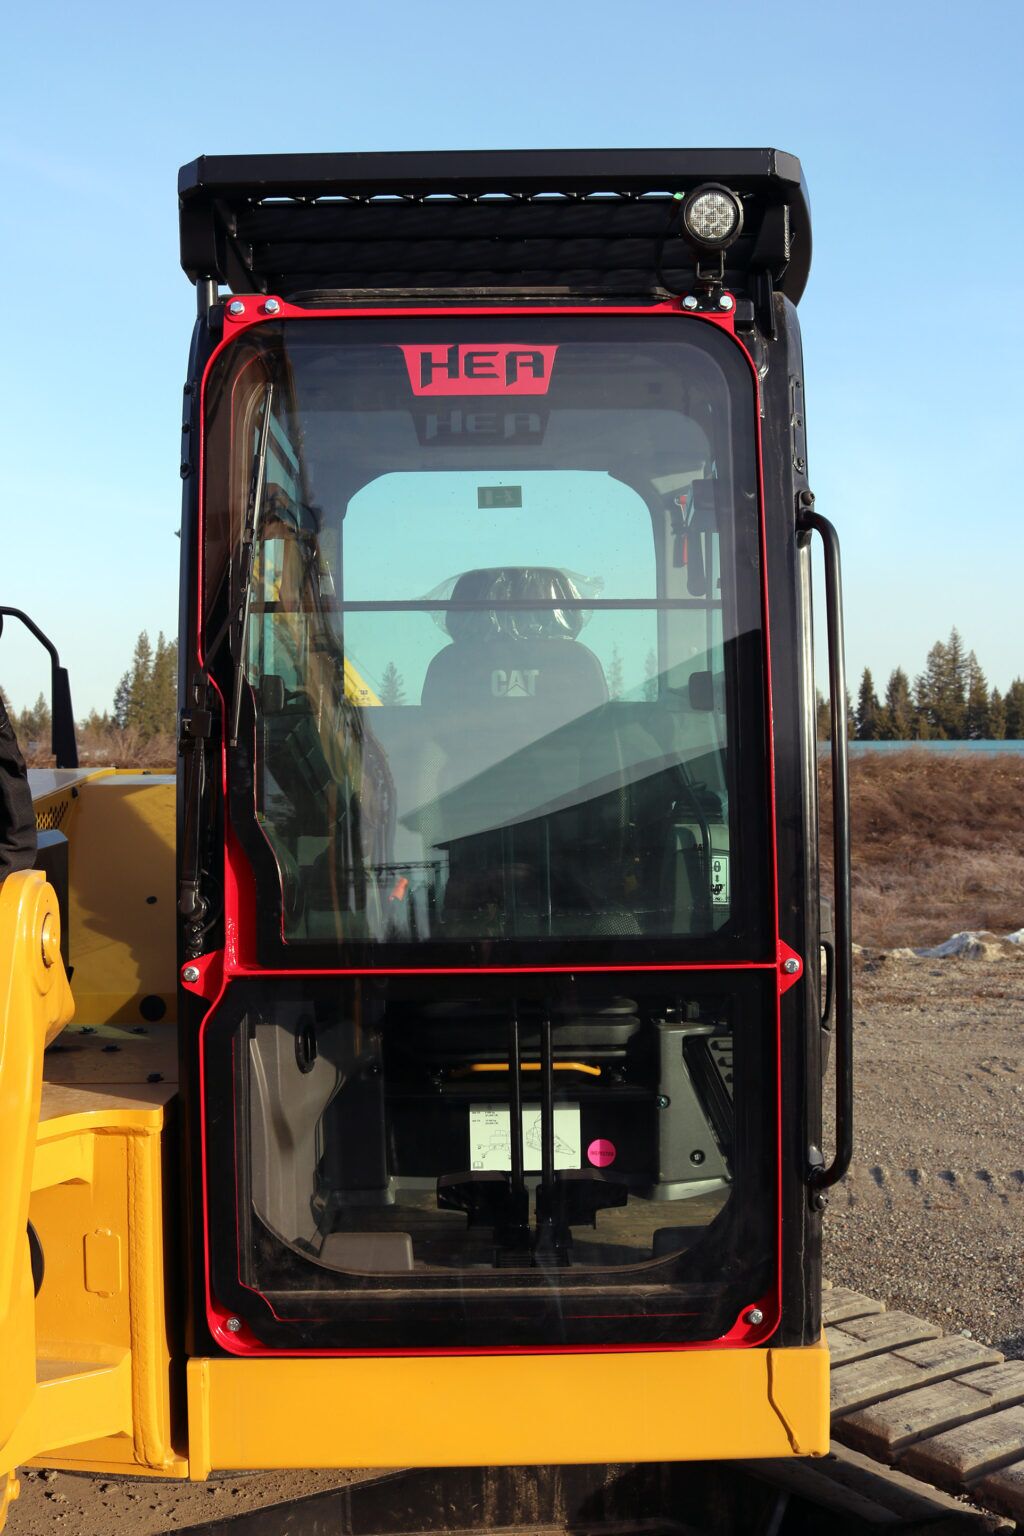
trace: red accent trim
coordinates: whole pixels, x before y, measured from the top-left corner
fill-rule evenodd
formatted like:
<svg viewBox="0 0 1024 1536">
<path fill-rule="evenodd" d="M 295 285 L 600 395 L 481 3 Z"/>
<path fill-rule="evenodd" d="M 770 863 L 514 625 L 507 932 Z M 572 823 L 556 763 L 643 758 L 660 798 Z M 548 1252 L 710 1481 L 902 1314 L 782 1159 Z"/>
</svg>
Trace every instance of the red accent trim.
<svg viewBox="0 0 1024 1536">
<path fill-rule="evenodd" d="M 687 962 L 656 964 L 579 965 L 535 966 L 417 967 L 309 968 L 276 968 L 240 963 L 228 966 L 227 970 L 232 977 L 269 976 L 299 977 L 316 976 L 363 976 L 370 977 L 406 975 L 440 976 L 494 974 L 503 975 L 644 972 L 715 971 L 775 971 L 776 961 L 732 961 L 728 962 Z"/>
<path fill-rule="evenodd" d="M 452 1347 L 444 1349 L 381 1348 L 366 1350 L 267 1349 L 243 1320 L 237 1332 L 229 1331 L 225 1325 L 230 1313 L 208 1294 L 207 1319 L 212 1334 L 225 1351 L 237 1356 L 255 1358 L 415 1358 L 572 1355 L 657 1353 L 755 1347 L 767 1341 L 777 1324 L 770 1322 L 771 1310 L 776 1304 L 773 1292 L 743 1308 L 731 1328 L 717 1339 L 681 1345 L 661 1344 L 627 1345 L 622 1344 L 543 1346 Z M 755 1326 L 745 1321 L 747 1314 L 755 1307 L 763 1313 L 763 1321 Z M 694 1316 L 689 1312 L 667 1315 Z"/>
<path fill-rule="evenodd" d="M 224 315 L 224 338 L 211 356 L 210 362 L 222 348 L 255 325 L 287 319 L 352 318 L 372 317 L 405 319 L 410 318 L 460 316 L 493 316 L 510 317 L 522 315 L 613 314 L 623 315 L 676 314 L 688 319 L 719 325 L 731 334 L 735 333 L 735 299 L 729 311 L 691 311 L 682 309 L 682 296 L 676 295 L 651 305 L 505 305 L 500 304 L 453 307 L 430 306 L 332 307 L 315 308 L 294 305 L 272 294 L 259 299 L 241 299 L 246 311 L 240 316 L 231 315 L 225 302 Z M 265 307 L 269 301 L 279 305 L 274 313 L 268 314 Z"/>
<path fill-rule="evenodd" d="M 801 956 L 784 941 L 780 939 L 778 943 L 779 989 L 780 995 L 786 992 L 802 978 L 804 966 Z M 795 961 L 795 969 L 787 971 L 786 967 Z"/>
<path fill-rule="evenodd" d="M 627 971 L 777 970 L 776 1039 L 776 1183 L 777 1217 L 776 1287 L 756 1304 L 764 1319 L 756 1328 L 744 1322 L 747 1307 L 727 1334 L 716 1340 L 676 1345 L 646 1346 L 505 1346 L 494 1349 L 295 1351 L 263 1348 L 243 1323 L 240 1333 L 229 1333 L 223 1325 L 228 1315 L 211 1296 L 208 1239 L 204 1245 L 207 1316 L 212 1333 L 229 1353 L 272 1357 L 403 1356 L 581 1353 L 636 1353 L 751 1346 L 771 1336 L 780 1321 L 781 1309 L 777 1288 L 782 1268 L 782 1156 L 781 995 L 799 976 L 783 976 L 781 960 L 796 953 L 779 941 L 778 961 L 653 965 L 376 969 L 341 968 L 309 971 L 268 970 L 241 953 L 254 939 L 255 879 L 229 824 L 225 860 L 224 900 L 226 945 L 219 990 L 200 1027 L 198 1043 L 204 1234 L 209 1230 L 203 1053 L 205 1029 L 230 976 L 269 975 L 390 975 L 522 974 Z M 225 336 L 208 358 L 201 385 L 198 509 L 197 596 L 197 652 L 201 665 L 204 622 L 203 577 L 205 398 L 210 371 L 220 352 L 253 325 L 282 319 L 512 317 L 550 315 L 585 315 L 676 316 L 726 330 L 747 360 L 754 390 L 766 710 L 766 737 L 770 822 L 770 885 L 773 925 L 778 930 L 777 814 L 768 589 L 767 544 L 762 451 L 760 383 L 754 359 L 735 333 L 735 300 L 729 312 L 706 313 L 685 311 L 679 297 L 651 306 L 481 306 L 461 308 L 307 309 L 277 299 L 276 313 L 266 314 L 267 299 L 245 301 L 245 312 L 236 318 L 225 311 Z M 227 805 L 227 743 L 222 744 L 222 785 Z"/>
<path fill-rule="evenodd" d="M 213 951 L 181 967 L 180 981 L 184 990 L 211 1003 L 220 995 L 224 988 L 225 978 L 224 951 Z M 198 979 L 193 982 L 185 979 L 184 971 L 192 966 L 200 973 Z"/>
</svg>

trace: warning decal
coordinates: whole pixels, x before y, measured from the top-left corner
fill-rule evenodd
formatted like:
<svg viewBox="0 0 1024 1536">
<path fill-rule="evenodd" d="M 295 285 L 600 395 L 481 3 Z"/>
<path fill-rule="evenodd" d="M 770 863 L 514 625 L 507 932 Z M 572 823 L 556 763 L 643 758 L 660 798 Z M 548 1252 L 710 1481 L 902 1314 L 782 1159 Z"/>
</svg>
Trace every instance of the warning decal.
<svg viewBox="0 0 1024 1536">
<path fill-rule="evenodd" d="M 401 345 L 413 394 L 420 396 L 465 396 L 469 395 L 512 396 L 544 395 L 548 392 L 557 346 L 447 344 L 440 343 L 425 345 Z"/>
<path fill-rule="evenodd" d="M 726 906 L 730 905 L 729 878 L 729 855 L 721 854 L 713 854 L 711 861 L 711 885 L 712 905 L 717 906 Z"/>
</svg>

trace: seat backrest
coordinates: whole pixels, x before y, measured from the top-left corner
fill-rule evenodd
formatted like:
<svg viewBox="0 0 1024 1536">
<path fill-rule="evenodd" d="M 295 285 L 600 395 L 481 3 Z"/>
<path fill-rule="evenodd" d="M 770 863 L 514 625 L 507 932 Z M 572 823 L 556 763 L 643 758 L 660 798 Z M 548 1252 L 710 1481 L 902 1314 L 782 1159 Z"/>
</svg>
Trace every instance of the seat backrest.
<svg viewBox="0 0 1024 1536">
<path fill-rule="evenodd" d="M 577 638 L 584 617 L 580 610 L 558 607 L 559 602 L 579 597 L 571 578 L 551 568 L 504 567 L 466 572 L 455 584 L 445 623 L 453 642 L 432 659 L 423 685 L 422 704 L 445 718 L 445 733 L 482 726 L 520 744 L 535 740 L 608 701 L 608 689 L 600 662 Z M 503 604 L 518 601 L 551 603 L 552 607 L 515 609 L 508 607 L 462 609 L 459 604 L 471 602 L 483 605 L 489 600 Z"/>
</svg>

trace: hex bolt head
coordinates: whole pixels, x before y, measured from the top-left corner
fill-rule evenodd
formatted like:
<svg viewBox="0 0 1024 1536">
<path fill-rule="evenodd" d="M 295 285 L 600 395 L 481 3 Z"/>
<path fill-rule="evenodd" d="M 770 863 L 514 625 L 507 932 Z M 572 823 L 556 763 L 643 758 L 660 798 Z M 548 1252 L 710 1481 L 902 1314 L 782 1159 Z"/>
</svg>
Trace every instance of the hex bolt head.
<svg viewBox="0 0 1024 1536">
<path fill-rule="evenodd" d="M 700 1149 L 695 1149 L 690 1154 L 690 1160 L 694 1165 L 698 1166 L 704 1163 L 705 1159 L 705 1153 Z"/>
<path fill-rule="evenodd" d="M 684 297 L 682 301 L 682 307 L 688 311 L 692 311 L 698 309 L 698 300 L 694 295 L 690 294 Z"/>
<path fill-rule="evenodd" d="M 796 975 L 800 969 L 800 963 L 798 959 L 791 957 L 783 961 L 782 969 L 785 974 L 790 975 Z"/>
<path fill-rule="evenodd" d="M 232 1316 L 227 1318 L 225 1322 L 225 1327 L 228 1332 L 235 1334 L 240 1333 L 242 1325 L 240 1320 L 236 1317 Z"/>
<path fill-rule="evenodd" d="M 733 309 L 733 299 L 729 294 L 723 293 L 720 297 L 718 302 L 720 310 L 727 311 Z"/>
<path fill-rule="evenodd" d="M 751 1309 L 745 1314 L 744 1321 L 752 1326 L 756 1326 L 762 1323 L 764 1319 L 764 1313 L 757 1307 Z"/>
<path fill-rule="evenodd" d="M 228 303 L 226 310 L 228 315 L 234 317 L 240 317 L 244 315 L 246 311 L 245 303 L 240 300 L 236 299 Z"/>
<path fill-rule="evenodd" d="M 196 983 L 200 978 L 200 972 L 197 966 L 193 965 L 186 965 L 182 972 L 182 978 L 185 983 Z"/>
<path fill-rule="evenodd" d="M 279 301 L 273 298 L 268 298 L 263 305 L 264 313 L 271 315 L 279 314 L 281 307 Z"/>
<path fill-rule="evenodd" d="M 658 1095 L 656 1102 L 657 1108 L 662 1110 L 667 1109 L 670 1105 L 670 1098 L 665 1095 Z"/>
</svg>

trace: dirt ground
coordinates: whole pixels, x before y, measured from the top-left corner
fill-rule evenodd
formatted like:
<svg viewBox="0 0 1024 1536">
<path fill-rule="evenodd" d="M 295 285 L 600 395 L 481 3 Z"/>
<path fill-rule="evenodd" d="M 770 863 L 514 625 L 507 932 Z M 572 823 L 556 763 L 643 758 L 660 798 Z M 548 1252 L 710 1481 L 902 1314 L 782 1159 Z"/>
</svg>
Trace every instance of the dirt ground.
<svg viewBox="0 0 1024 1536">
<path fill-rule="evenodd" d="M 115 1479 L 47 1470 L 21 1469 L 21 1496 L 10 1509 L 5 1536 L 113 1536 L 122 1529 L 132 1536 L 158 1536 L 245 1513 L 262 1506 L 311 1495 L 352 1482 L 368 1474 L 352 1471 L 245 1474 L 213 1478 L 204 1484 L 148 1479 Z"/>
<path fill-rule="evenodd" d="M 984 958 L 923 959 L 891 952 L 896 946 L 937 944 L 959 929 L 988 927 L 1003 935 L 1024 926 L 1024 759 L 939 759 L 856 758 L 852 765 L 854 806 L 855 938 L 869 947 L 857 956 L 855 983 L 856 1128 L 854 1169 L 831 1197 L 825 1238 L 825 1273 L 833 1279 L 934 1321 L 947 1331 L 966 1331 L 1013 1357 L 1024 1353 L 1024 944 L 983 944 Z M 11 1536 L 106 1536 L 122 1527 L 133 1536 L 153 1536 L 342 1484 L 364 1474 L 337 1472 L 234 1476 L 197 1486 L 27 1471 L 9 1520 Z"/>
<path fill-rule="evenodd" d="M 855 981 L 855 1156 L 850 1175 L 832 1194 L 826 1226 L 825 1271 L 832 1279 L 931 1320 L 949 1332 L 966 1330 L 1012 1357 L 1024 1357 L 1024 990 L 1024 946 L 1018 944 L 993 959 L 909 959 L 870 954 L 858 960 Z"/>
</svg>

